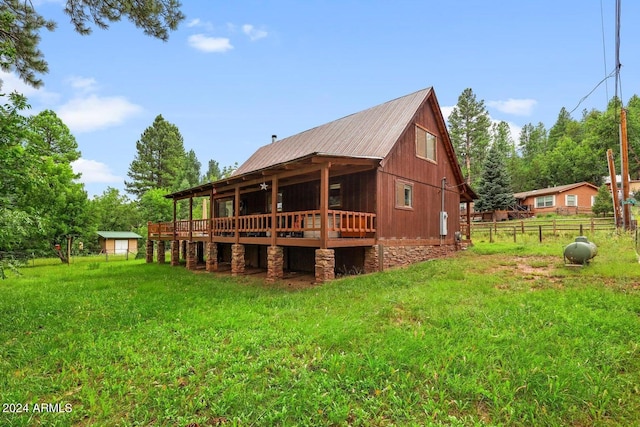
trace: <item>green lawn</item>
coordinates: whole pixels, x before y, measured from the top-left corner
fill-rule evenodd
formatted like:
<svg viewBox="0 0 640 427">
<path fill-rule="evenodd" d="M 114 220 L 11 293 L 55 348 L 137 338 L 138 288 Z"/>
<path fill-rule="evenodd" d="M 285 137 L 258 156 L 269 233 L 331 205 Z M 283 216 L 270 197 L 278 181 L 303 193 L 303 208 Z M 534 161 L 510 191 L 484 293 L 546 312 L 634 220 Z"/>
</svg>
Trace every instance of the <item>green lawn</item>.
<svg viewBox="0 0 640 427">
<path fill-rule="evenodd" d="M 640 270 L 630 237 L 602 235 L 593 237 L 600 252 L 588 268 L 564 268 L 561 248 L 572 239 L 544 242 L 494 243 L 482 242 L 455 257 L 373 275 L 350 277 L 317 287 L 295 290 L 265 285 L 250 278 L 233 279 L 135 260 L 32 266 L 0 283 L 0 426 L 134 425 L 199 426 L 224 425 L 361 425 L 366 426 L 415 425 L 480 426 L 487 425 L 640 426 Z M 23 404 L 27 412 L 14 413 Z"/>
</svg>

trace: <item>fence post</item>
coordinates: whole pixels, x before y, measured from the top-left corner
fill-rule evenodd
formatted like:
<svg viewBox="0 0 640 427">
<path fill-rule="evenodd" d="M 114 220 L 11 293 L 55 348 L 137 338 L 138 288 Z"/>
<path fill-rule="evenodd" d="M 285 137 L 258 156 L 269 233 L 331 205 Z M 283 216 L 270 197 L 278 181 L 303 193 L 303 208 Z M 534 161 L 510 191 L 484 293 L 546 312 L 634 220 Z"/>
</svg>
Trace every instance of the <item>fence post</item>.
<svg viewBox="0 0 640 427">
<path fill-rule="evenodd" d="M 515 225 L 513 228 L 513 238 L 515 244 L 516 242 L 516 235 L 517 233 Z"/>
<path fill-rule="evenodd" d="M 553 223 L 553 233 L 555 237 L 557 234 L 556 224 L 556 220 L 554 218 Z"/>
<path fill-rule="evenodd" d="M 489 228 L 489 231 L 490 243 L 493 243 L 493 228 Z"/>
<path fill-rule="evenodd" d="M 580 224 L 579 229 L 579 235 L 582 236 L 583 234 L 583 224 Z"/>
<path fill-rule="evenodd" d="M 524 236 L 525 230 L 524 226 L 524 222 L 522 219 L 521 222 L 521 231 Z"/>
<path fill-rule="evenodd" d="M 592 217 L 590 222 L 591 224 L 591 233 L 593 234 L 595 230 L 595 222 L 593 217 Z"/>
<path fill-rule="evenodd" d="M 543 239 L 542 234 L 542 225 L 539 225 L 539 242 L 541 243 Z"/>
</svg>

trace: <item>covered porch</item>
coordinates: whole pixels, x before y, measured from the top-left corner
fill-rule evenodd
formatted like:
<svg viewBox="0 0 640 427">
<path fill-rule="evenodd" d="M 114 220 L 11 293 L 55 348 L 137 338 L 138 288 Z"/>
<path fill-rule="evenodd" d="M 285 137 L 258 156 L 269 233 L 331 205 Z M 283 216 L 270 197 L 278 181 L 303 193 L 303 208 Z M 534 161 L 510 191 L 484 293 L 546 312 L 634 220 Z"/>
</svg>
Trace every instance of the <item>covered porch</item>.
<svg viewBox="0 0 640 427">
<path fill-rule="evenodd" d="M 229 258 L 232 274 L 242 274 L 246 264 L 255 259 L 266 267 L 268 282 L 282 278 L 286 260 L 297 259 L 303 254 L 311 254 L 312 260 L 298 262 L 314 269 L 317 282 L 333 279 L 336 264 L 335 252 L 348 253 L 348 248 L 354 248 L 355 254 L 346 257 L 367 258 L 364 254 L 376 245 L 376 224 L 375 201 L 376 188 L 375 169 L 379 160 L 313 155 L 291 162 L 167 195 L 174 203 L 173 221 L 148 224 L 147 262 L 153 261 L 154 241 L 157 242 L 158 261 L 163 262 L 166 241 L 171 242 L 171 264 L 180 265 L 180 248 L 186 247 L 186 268 L 194 269 L 204 265 L 210 271 L 216 271 L 223 254 Z M 187 219 L 179 219 L 178 202 L 188 200 Z M 194 215 L 194 209 L 201 206 L 203 214 Z"/>
</svg>

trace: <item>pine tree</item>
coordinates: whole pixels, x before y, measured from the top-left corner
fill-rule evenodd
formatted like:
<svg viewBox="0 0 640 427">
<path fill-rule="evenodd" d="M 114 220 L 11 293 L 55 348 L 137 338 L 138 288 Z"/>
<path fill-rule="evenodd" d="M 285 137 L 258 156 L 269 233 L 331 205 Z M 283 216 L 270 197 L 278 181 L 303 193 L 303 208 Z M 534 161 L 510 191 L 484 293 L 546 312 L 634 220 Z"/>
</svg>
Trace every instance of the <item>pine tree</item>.
<svg viewBox="0 0 640 427">
<path fill-rule="evenodd" d="M 181 4 L 176 0 L 124 0 L 116 1 L 94 0 L 67 0 L 64 10 L 77 32 L 83 35 L 91 34 L 91 24 L 107 30 L 109 23 L 119 21 L 125 16 L 147 35 L 166 41 L 170 30 L 175 30 L 184 17 L 180 10 Z M 39 49 L 40 33 L 43 29 L 53 31 L 57 24 L 53 21 L 44 19 L 34 8 L 33 2 L 21 0 L 0 0 L 0 49 L 12 59 L 0 58 L 0 69 L 9 72 L 15 70 L 23 81 L 35 87 L 42 86 L 42 81 L 35 75 L 45 73 L 49 70 L 43 54 Z"/>
<path fill-rule="evenodd" d="M 483 100 L 477 101 L 472 89 L 466 88 L 460 96 L 457 103 L 448 119 L 452 143 L 466 179 L 469 184 L 473 184 L 481 170 L 489 143 L 491 122 Z"/>
<path fill-rule="evenodd" d="M 474 209 L 479 212 L 501 210 L 506 209 L 514 205 L 515 201 L 511 187 L 510 177 L 506 168 L 505 162 L 505 158 L 496 146 L 493 144 L 488 153 L 483 166 L 482 177 L 477 191 L 479 198 L 475 203 Z"/>
<path fill-rule="evenodd" d="M 153 124 L 144 131 L 140 139 L 136 144 L 137 153 L 129 168 L 128 175 L 132 181 L 125 181 L 126 191 L 139 197 L 149 190 L 158 188 L 169 189 L 175 189 L 180 185 L 185 161 L 185 153 L 183 139 L 177 127 L 164 119 L 162 115 L 158 115 L 155 119 Z"/>
<path fill-rule="evenodd" d="M 607 185 L 603 183 L 599 188 L 592 207 L 592 212 L 596 215 L 602 214 L 603 216 L 609 213 L 613 213 L 613 205 L 612 196 Z"/>
</svg>

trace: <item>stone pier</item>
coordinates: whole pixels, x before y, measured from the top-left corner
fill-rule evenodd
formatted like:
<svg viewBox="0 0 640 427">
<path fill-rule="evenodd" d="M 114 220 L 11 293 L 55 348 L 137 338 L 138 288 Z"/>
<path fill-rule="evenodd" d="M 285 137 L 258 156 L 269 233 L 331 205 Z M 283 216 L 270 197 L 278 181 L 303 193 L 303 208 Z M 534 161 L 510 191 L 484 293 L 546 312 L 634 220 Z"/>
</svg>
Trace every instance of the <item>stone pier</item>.
<svg viewBox="0 0 640 427">
<path fill-rule="evenodd" d="M 163 264 L 166 263 L 166 254 L 165 241 L 159 240 L 157 246 L 157 252 L 158 252 L 157 256 L 157 260 L 159 264 Z"/>
<path fill-rule="evenodd" d="M 146 244 L 146 263 L 153 263 L 154 247 L 154 241 L 149 239 L 147 239 Z"/>
<path fill-rule="evenodd" d="M 317 249 L 315 252 L 315 279 L 316 283 L 323 283 L 327 281 L 333 280 L 335 277 L 335 253 L 333 249 Z"/>
<path fill-rule="evenodd" d="M 218 271 L 218 247 L 217 243 L 212 242 L 208 242 L 206 252 L 207 250 L 206 261 L 206 270 L 209 272 Z"/>
<path fill-rule="evenodd" d="M 233 244 L 232 248 L 231 271 L 233 276 L 236 276 L 244 273 L 245 269 L 245 249 L 244 245 L 238 244 Z"/>
<path fill-rule="evenodd" d="M 180 255 L 179 251 L 180 247 L 180 242 L 176 240 L 175 240 L 171 242 L 171 265 L 174 266 L 178 266 L 180 263 Z"/>
<path fill-rule="evenodd" d="M 277 281 L 282 279 L 284 275 L 284 252 L 282 246 L 269 246 L 267 249 L 267 276 L 266 281 L 270 283 Z"/>
<path fill-rule="evenodd" d="M 197 242 L 189 241 L 187 244 L 187 249 L 186 268 L 189 270 L 195 270 L 197 266 Z"/>
</svg>

